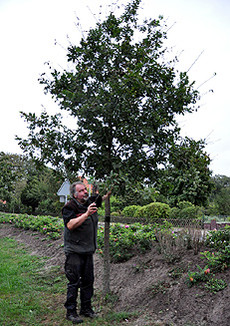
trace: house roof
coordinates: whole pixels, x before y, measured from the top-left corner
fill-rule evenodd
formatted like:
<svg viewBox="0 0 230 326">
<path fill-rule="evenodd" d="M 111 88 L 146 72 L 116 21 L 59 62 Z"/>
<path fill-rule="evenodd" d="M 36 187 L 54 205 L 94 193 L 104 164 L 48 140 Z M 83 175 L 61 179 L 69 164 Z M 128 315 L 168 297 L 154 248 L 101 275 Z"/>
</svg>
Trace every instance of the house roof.
<svg viewBox="0 0 230 326">
<path fill-rule="evenodd" d="M 66 180 L 66 182 L 65 180 L 59 189 L 57 193 L 58 196 L 65 196 L 70 195 L 70 192 L 69 187 L 70 189 L 70 184 L 69 180 Z"/>
</svg>

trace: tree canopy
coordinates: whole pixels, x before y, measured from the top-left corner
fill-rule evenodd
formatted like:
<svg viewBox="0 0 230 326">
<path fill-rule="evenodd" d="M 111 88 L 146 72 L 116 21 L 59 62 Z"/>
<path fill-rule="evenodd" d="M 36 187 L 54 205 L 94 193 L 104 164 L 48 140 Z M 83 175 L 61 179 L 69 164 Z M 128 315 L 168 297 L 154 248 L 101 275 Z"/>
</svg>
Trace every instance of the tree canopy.
<svg viewBox="0 0 230 326">
<path fill-rule="evenodd" d="M 199 206 L 206 204 L 214 185 L 211 179 L 211 172 L 208 167 L 210 163 L 210 158 L 204 149 L 205 145 L 205 140 L 196 141 L 187 137 L 182 139 L 177 143 L 172 146 L 169 152 L 169 158 L 167 168 L 163 170 L 161 180 L 159 180 L 159 186 L 160 193 L 164 195 L 172 206 L 177 205 L 178 202 L 187 201 Z"/>
<path fill-rule="evenodd" d="M 58 214 L 60 207 L 57 192 L 63 181 L 62 177 L 57 174 L 55 170 L 44 166 L 37 167 L 32 160 L 23 155 L 5 153 L 1 151 L 0 156 L 0 210 L 3 210 L 13 212 L 29 212 L 32 210 L 34 214 L 36 208 L 38 213 Z"/>
<path fill-rule="evenodd" d="M 164 41 L 167 36 L 162 16 L 157 19 L 146 19 L 140 24 L 138 20 L 138 11 L 141 0 L 133 0 L 126 7 L 123 14 L 117 17 L 112 11 L 103 22 L 97 23 L 95 28 L 90 29 L 86 37 L 81 39 L 80 44 L 76 45 L 72 44 L 68 47 L 67 58 L 68 62 L 72 64 L 72 69 L 61 71 L 51 68 L 51 76 L 42 75 L 40 81 L 46 92 L 51 94 L 61 110 L 67 111 L 76 124 L 76 129 L 71 129 L 63 125 L 60 113 L 50 116 L 45 110 L 39 117 L 32 113 L 21 113 L 28 125 L 29 133 L 27 139 L 17 138 L 21 148 L 35 158 L 65 171 L 77 173 L 79 171 L 102 179 L 113 171 L 120 171 L 138 180 L 153 180 L 159 164 L 165 163 L 169 149 L 179 134 L 179 130 L 176 120 L 177 115 L 195 110 L 195 104 L 199 97 L 198 91 L 194 89 L 194 83 L 190 82 L 187 74 L 176 70 L 174 61 L 165 62 L 164 56 L 167 50 L 164 46 Z"/>
</svg>

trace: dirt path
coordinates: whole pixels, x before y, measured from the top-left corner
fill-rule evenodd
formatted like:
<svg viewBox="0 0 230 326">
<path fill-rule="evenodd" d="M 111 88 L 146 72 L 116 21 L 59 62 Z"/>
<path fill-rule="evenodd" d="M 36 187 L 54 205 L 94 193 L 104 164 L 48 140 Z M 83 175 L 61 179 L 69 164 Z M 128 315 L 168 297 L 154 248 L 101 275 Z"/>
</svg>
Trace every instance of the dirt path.
<svg viewBox="0 0 230 326">
<path fill-rule="evenodd" d="M 151 251 L 140 257 L 134 257 L 126 263 L 114 264 L 111 265 L 111 277 L 110 281 L 112 293 L 117 297 L 114 307 L 116 311 L 139 311 L 139 317 L 133 323 L 127 322 L 127 325 L 138 326 L 149 326 L 153 325 L 164 326 L 230 326 L 230 286 L 216 294 L 213 294 L 197 286 L 196 287 L 188 288 L 185 282 L 188 268 L 194 271 L 196 264 L 202 266 L 203 262 L 199 255 L 194 255 L 192 251 L 187 251 L 180 261 L 175 264 L 168 265 L 162 258 L 155 246 Z M 63 266 L 65 258 L 62 245 L 63 240 L 49 240 L 43 235 L 37 232 L 27 231 L 19 229 L 7 224 L 0 224 L 0 237 L 11 237 L 24 244 L 30 250 L 32 254 L 49 257 L 47 261 L 47 266 L 56 265 Z M 95 285 L 96 289 L 102 289 L 103 275 L 103 260 L 97 255 L 95 255 Z M 225 280 L 229 285 L 230 277 L 229 269 L 217 277 Z"/>
</svg>

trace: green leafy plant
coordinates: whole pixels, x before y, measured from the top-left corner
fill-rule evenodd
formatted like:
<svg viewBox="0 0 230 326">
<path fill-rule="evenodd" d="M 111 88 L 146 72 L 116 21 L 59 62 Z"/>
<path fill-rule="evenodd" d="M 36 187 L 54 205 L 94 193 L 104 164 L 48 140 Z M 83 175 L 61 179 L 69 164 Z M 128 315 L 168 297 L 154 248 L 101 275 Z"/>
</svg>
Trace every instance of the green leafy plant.
<svg viewBox="0 0 230 326">
<path fill-rule="evenodd" d="M 210 278 L 210 275 L 219 272 L 227 270 L 230 265 L 230 248 L 229 241 L 226 241 L 229 237 L 230 228 L 225 228 L 224 230 L 212 231 L 207 240 L 206 244 L 209 244 L 212 248 L 218 249 L 218 251 L 205 251 L 200 254 L 207 262 L 207 264 L 204 269 L 203 269 L 198 266 L 199 271 L 193 272 L 189 272 L 187 280 L 188 285 L 191 286 L 199 282 L 206 282 L 205 287 L 214 293 L 224 289 L 226 286 L 225 281 L 216 279 L 214 277 Z"/>
<path fill-rule="evenodd" d="M 223 229 L 210 231 L 210 233 L 207 237 L 206 244 L 211 247 L 217 249 L 224 248 L 226 245 L 230 243 L 230 226 L 227 226 Z"/>
<path fill-rule="evenodd" d="M 154 296 L 159 293 L 161 293 L 165 294 L 168 289 L 169 287 L 170 289 L 170 283 L 169 283 L 165 281 L 160 281 L 156 283 L 151 286 L 151 292 L 153 296 Z"/>
<path fill-rule="evenodd" d="M 222 290 L 226 288 L 227 287 L 227 283 L 224 280 L 220 279 L 210 278 L 212 279 L 209 279 L 205 285 L 205 288 L 209 290 L 210 292 L 217 293 L 217 292 Z"/>
<path fill-rule="evenodd" d="M 198 265 L 197 267 L 198 269 L 199 270 L 194 272 L 188 271 L 188 276 L 186 280 L 187 283 L 189 287 L 193 286 L 195 284 L 200 282 L 204 282 L 208 280 L 210 275 L 210 270 L 207 265 L 203 268 L 202 268 Z"/>
<path fill-rule="evenodd" d="M 152 243 L 155 239 L 155 234 L 152 226 L 148 225 L 143 225 L 139 223 L 135 223 L 131 225 L 126 225 L 117 223 L 111 225 L 110 230 L 110 258 L 112 262 L 120 262 L 125 261 L 129 259 L 133 256 L 138 253 L 144 253 L 152 247 Z M 101 226 L 98 231 L 98 252 L 103 255 L 104 244 L 103 240 L 104 234 L 104 228 L 105 227 Z"/>
<path fill-rule="evenodd" d="M 175 280 L 175 279 L 179 279 L 185 272 L 185 268 L 183 266 L 179 266 L 177 267 L 176 267 L 170 270 L 168 276 L 169 274 L 169 278 L 170 277 Z"/>
<path fill-rule="evenodd" d="M 58 217 L 46 216 L 36 216 L 24 214 L 7 214 L 1 213 L 0 216 L 0 223 L 7 223 L 14 224 L 16 227 L 20 227 L 26 230 L 26 229 L 30 229 L 45 234 L 50 238 L 52 239 L 56 239 L 60 237 L 64 226 L 63 224 L 63 220 L 62 219 Z"/>
</svg>

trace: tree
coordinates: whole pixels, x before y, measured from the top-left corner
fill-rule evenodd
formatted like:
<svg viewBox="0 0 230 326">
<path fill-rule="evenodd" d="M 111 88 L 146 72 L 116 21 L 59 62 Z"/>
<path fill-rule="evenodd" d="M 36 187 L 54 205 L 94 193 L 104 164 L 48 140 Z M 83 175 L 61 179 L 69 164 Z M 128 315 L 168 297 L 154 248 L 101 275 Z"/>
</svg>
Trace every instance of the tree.
<svg viewBox="0 0 230 326">
<path fill-rule="evenodd" d="M 38 179 L 36 175 L 31 175 L 27 181 L 26 187 L 23 190 L 21 194 L 21 198 L 22 204 L 32 208 L 32 212 L 34 215 L 36 207 L 38 207 L 39 203 L 41 200 L 40 195 L 38 191 Z"/>
<path fill-rule="evenodd" d="M 32 162 L 31 166 L 30 166 L 26 181 L 26 185 L 21 193 L 21 199 L 22 203 L 28 207 L 32 207 L 32 213 L 38 212 L 44 214 L 56 214 L 60 213 L 56 209 L 58 199 L 57 192 L 63 182 L 63 178 L 52 169 L 45 166 L 36 167 L 36 165 Z"/>
<path fill-rule="evenodd" d="M 219 194 L 217 195 L 215 200 L 217 204 L 219 214 L 222 215 L 230 215 L 230 187 L 226 187 L 228 188 L 223 188 L 221 189 Z"/>
<path fill-rule="evenodd" d="M 11 168 L 12 166 L 12 161 L 10 156 L 5 154 L 4 152 L 1 152 L 0 155 L 0 199 L 9 201 L 9 200 L 11 196 L 11 192 L 13 189 L 13 184 L 16 178 Z"/>
<path fill-rule="evenodd" d="M 199 206 L 205 205 L 214 186 L 211 177 L 211 171 L 209 170 L 210 158 L 204 150 L 205 144 L 205 140 L 196 141 L 187 137 L 178 143 L 173 145 L 170 150 L 169 155 L 168 166 L 162 173 L 163 175 L 158 186 L 160 193 L 167 197 L 170 204 L 174 206 L 181 201 L 188 201 Z"/>
<path fill-rule="evenodd" d="M 224 176 L 226 175 L 215 175 L 212 179 L 214 184 L 214 188 L 211 193 L 210 198 L 210 202 L 213 207 L 217 210 L 216 214 L 226 215 L 230 215 L 230 177 Z"/>
<path fill-rule="evenodd" d="M 21 205 L 20 197 L 22 189 L 25 187 L 25 171 L 27 164 L 27 159 L 22 155 L 13 154 L 1 152 L 0 155 L 0 199 L 6 202 L 6 209 L 14 212 L 20 210 L 20 203 Z"/>
<path fill-rule="evenodd" d="M 1 208 L 3 208 L 11 212 L 22 212 L 27 205 L 27 213 L 28 211 L 28 207 L 32 207 L 34 213 L 36 207 L 43 203 L 42 207 L 40 207 L 40 213 L 47 213 L 52 214 L 59 213 L 56 208 L 58 199 L 57 192 L 61 185 L 63 178 L 52 169 L 44 166 L 37 167 L 32 160 L 23 155 L 13 154 L 6 154 L 3 152 L 0 153 L 0 201 Z M 1 205 L 4 201 L 5 205 Z M 46 201 L 47 205 L 44 205 Z"/>
<path fill-rule="evenodd" d="M 166 51 L 162 44 L 167 35 L 162 24 L 162 16 L 157 19 L 147 19 L 140 25 L 138 21 L 138 10 L 141 0 L 132 0 L 126 7 L 124 13 L 118 18 L 112 11 L 103 22 L 97 23 L 96 28 L 90 29 L 86 38 L 82 38 L 79 45 L 71 44 L 68 48 L 67 59 L 73 66 L 72 70 L 58 71 L 54 69 L 49 77 L 42 75 L 39 82 L 44 86 L 45 92 L 50 93 L 59 105 L 60 109 L 68 112 L 75 119 L 76 129 L 72 130 L 63 125 L 60 114 L 49 116 L 45 110 L 39 117 L 32 113 L 21 113 L 28 124 L 29 133 L 27 139 L 17 138 L 22 149 L 37 159 L 45 163 L 51 163 L 54 167 L 63 169 L 66 173 L 79 171 L 104 181 L 112 172 L 126 174 L 131 181 L 155 180 L 158 165 L 166 162 L 168 149 L 178 136 L 179 130 L 176 120 L 177 115 L 193 111 L 199 94 L 193 87 L 195 83 L 190 83 L 187 74 L 176 71 L 173 62 L 164 62 L 164 55 Z M 109 231 L 109 215 L 106 221 L 106 230 Z M 109 232 L 105 233 L 105 242 L 108 243 Z"/>
<path fill-rule="evenodd" d="M 163 46 L 163 41 L 167 36 L 162 21 L 162 16 L 157 19 L 146 19 L 142 24 L 138 24 L 137 13 L 141 0 L 133 0 L 126 8 L 123 14 L 118 18 L 112 13 L 102 22 L 97 24 L 95 28 L 90 29 L 86 38 L 82 38 L 79 45 L 71 44 L 68 48 L 67 59 L 73 66 L 72 70 L 57 71 L 55 68 L 51 73 L 51 77 L 42 74 L 39 82 L 44 86 L 45 92 L 50 93 L 57 102 L 61 110 L 67 111 L 76 122 L 76 129 L 72 130 L 63 125 L 60 113 L 50 117 L 44 110 L 39 117 L 32 113 L 21 113 L 28 124 L 29 133 L 27 139 L 17 138 L 22 149 L 37 159 L 66 171 L 83 172 L 101 179 L 109 175 L 111 171 L 121 171 L 136 180 L 154 179 L 159 164 L 165 162 L 169 148 L 180 132 L 176 120 L 177 115 L 193 111 L 199 93 L 193 88 L 194 84 L 189 82 L 187 74 L 176 71 L 174 67 L 175 62 L 164 62 L 164 55 L 167 51 Z"/>
</svg>

